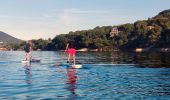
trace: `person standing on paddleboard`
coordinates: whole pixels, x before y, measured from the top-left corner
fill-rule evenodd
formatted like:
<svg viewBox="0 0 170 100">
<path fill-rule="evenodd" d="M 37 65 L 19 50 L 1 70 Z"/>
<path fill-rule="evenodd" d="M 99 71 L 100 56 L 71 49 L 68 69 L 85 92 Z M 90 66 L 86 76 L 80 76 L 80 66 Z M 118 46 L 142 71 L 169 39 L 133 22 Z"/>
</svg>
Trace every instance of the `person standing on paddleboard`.
<svg viewBox="0 0 170 100">
<path fill-rule="evenodd" d="M 29 42 L 28 40 L 24 47 L 25 55 L 25 60 L 31 60 L 32 55 L 31 57 L 32 53 L 32 43 L 29 39 Z"/>
<path fill-rule="evenodd" d="M 71 41 L 69 41 L 66 46 L 65 53 L 67 50 L 68 56 L 67 62 L 70 63 L 70 58 L 72 55 L 72 58 L 75 66 L 76 55 L 76 51 L 74 47 L 73 46 L 73 42 Z"/>
</svg>

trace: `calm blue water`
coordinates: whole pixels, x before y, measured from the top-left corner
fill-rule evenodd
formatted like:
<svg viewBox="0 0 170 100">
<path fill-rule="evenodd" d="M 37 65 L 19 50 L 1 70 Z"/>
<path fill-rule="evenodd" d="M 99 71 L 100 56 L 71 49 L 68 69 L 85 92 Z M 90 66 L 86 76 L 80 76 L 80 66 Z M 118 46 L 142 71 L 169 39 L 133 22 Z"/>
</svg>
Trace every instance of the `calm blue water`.
<svg viewBox="0 0 170 100">
<path fill-rule="evenodd" d="M 22 64 L 21 61 L 24 57 L 24 52 L 16 51 L 17 52 L 10 51 L 8 52 L 0 52 L 0 99 L 15 100 L 15 99 L 24 100 L 37 100 L 41 99 L 48 100 L 54 100 L 58 99 L 65 100 L 125 100 L 170 100 L 170 54 L 166 53 L 142 53 L 134 54 L 136 53 L 114 52 L 79 52 L 77 55 L 77 63 L 83 64 L 83 69 L 75 69 L 67 68 L 60 66 L 55 66 L 55 64 L 65 61 L 66 58 L 60 59 L 61 52 L 44 52 L 46 51 L 33 52 L 35 58 L 36 57 L 41 58 L 41 63 Z"/>
</svg>

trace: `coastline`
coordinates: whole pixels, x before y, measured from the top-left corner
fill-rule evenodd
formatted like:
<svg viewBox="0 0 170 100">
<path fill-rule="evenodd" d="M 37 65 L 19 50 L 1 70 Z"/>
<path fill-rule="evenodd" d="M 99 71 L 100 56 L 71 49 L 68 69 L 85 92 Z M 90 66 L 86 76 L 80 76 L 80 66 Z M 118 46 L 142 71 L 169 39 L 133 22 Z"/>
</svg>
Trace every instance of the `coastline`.
<svg viewBox="0 0 170 100">
<path fill-rule="evenodd" d="M 156 52 L 170 52 L 170 48 L 136 48 L 134 49 L 130 49 L 132 50 L 127 49 L 123 49 L 122 51 L 129 51 L 130 53 L 130 51 L 137 52 L 151 52 L 149 51 Z M 107 49 L 109 48 L 105 49 L 104 48 L 96 49 L 82 48 L 83 49 L 78 49 L 75 51 L 82 52 L 105 52 L 109 51 L 107 52 L 116 51 L 121 51 L 121 50 L 122 49 L 117 49 L 111 48 Z M 4 49 L 0 49 L 0 51 L 22 51 L 24 50 L 19 50 L 21 49 L 17 50 L 12 50 Z M 36 51 L 48 51 L 48 50 L 33 50 Z M 66 51 L 64 50 L 53 50 L 56 51 Z M 52 50 L 49 50 L 49 52 L 50 51 Z"/>
<path fill-rule="evenodd" d="M 170 52 L 170 48 L 149 48 L 151 49 L 145 48 L 137 48 L 133 51 L 138 52 L 146 52 L 150 51 L 159 52 Z"/>
</svg>

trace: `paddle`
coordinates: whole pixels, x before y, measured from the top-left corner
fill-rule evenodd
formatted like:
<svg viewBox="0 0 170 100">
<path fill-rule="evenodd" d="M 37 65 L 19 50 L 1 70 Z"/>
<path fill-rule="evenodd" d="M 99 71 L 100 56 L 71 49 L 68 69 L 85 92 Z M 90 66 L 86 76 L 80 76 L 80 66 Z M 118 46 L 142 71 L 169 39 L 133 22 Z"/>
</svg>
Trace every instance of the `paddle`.
<svg viewBox="0 0 170 100">
<path fill-rule="evenodd" d="M 57 67 L 58 66 L 61 65 L 62 61 L 65 57 L 64 54 L 65 56 L 65 52 L 63 52 L 60 57 L 61 57 L 58 62 L 56 62 Z"/>
<path fill-rule="evenodd" d="M 67 52 L 68 46 L 70 44 L 67 44 L 65 49 L 61 56 L 61 57 L 60 61 L 56 64 L 57 66 L 61 65 L 62 61 L 66 56 L 66 50 Z"/>
</svg>

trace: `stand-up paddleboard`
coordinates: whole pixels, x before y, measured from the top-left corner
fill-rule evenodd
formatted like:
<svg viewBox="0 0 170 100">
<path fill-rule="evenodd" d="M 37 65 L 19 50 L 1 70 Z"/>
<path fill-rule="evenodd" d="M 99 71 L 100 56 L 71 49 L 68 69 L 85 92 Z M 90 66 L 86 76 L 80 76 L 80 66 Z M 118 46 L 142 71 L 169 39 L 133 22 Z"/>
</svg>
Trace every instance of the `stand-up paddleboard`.
<svg viewBox="0 0 170 100">
<path fill-rule="evenodd" d="M 69 67 L 74 68 L 82 68 L 82 65 L 78 64 L 74 65 L 73 64 L 69 65 Z"/>
<path fill-rule="evenodd" d="M 59 65 L 64 67 L 71 68 L 82 68 L 82 65 L 80 64 L 74 64 L 76 65 L 72 64 L 66 63 L 62 63 Z"/>
<path fill-rule="evenodd" d="M 32 58 L 30 62 L 40 62 L 40 59 L 36 58 L 33 58 L 33 60 Z"/>
<path fill-rule="evenodd" d="M 25 63 L 30 63 L 30 60 L 23 60 L 20 62 Z"/>
<path fill-rule="evenodd" d="M 37 58 L 34 58 L 30 60 L 23 60 L 20 62 L 25 63 L 39 63 L 41 60 Z"/>
</svg>

